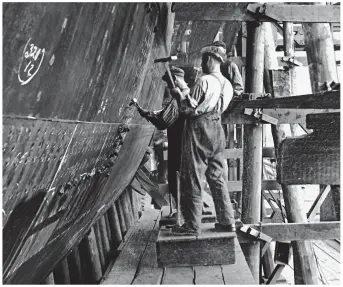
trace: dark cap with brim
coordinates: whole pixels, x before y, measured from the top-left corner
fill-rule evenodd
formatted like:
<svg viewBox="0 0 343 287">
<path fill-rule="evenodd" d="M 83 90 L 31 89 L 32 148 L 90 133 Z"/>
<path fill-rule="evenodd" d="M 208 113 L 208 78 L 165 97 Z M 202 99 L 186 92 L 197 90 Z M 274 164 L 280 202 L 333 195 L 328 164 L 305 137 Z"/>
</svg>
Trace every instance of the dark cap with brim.
<svg viewBox="0 0 343 287">
<path fill-rule="evenodd" d="M 177 67 L 173 66 L 171 66 L 170 69 L 171 74 L 175 76 L 182 77 L 183 79 L 184 75 L 184 71 L 181 69 Z M 162 80 L 166 81 L 169 80 L 169 76 L 167 72 L 162 76 Z"/>
</svg>

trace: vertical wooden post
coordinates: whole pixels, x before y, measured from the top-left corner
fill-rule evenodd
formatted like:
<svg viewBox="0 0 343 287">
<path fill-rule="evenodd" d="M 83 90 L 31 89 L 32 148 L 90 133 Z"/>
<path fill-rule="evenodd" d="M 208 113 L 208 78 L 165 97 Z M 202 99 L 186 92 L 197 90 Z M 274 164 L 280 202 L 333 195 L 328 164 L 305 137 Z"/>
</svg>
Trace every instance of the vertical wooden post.
<svg viewBox="0 0 343 287">
<path fill-rule="evenodd" d="M 108 211 L 108 216 L 110 228 L 112 235 L 113 244 L 112 249 L 116 249 L 119 245 L 122 240 L 121 228 L 120 225 L 117 210 L 114 204 L 112 204 Z"/>
<path fill-rule="evenodd" d="M 42 279 L 41 285 L 55 285 L 53 273 L 52 271 L 43 281 Z"/>
<path fill-rule="evenodd" d="M 98 249 L 95 238 L 94 230 L 92 226 L 89 234 L 85 236 L 82 240 L 80 244 L 80 258 L 84 265 L 83 274 L 85 275 L 83 280 L 90 284 L 100 283 L 99 282 L 102 276 L 102 271 L 101 266 Z"/>
<path fill-rule="evenodd" d="M 78 246 L 75 246 L 74 248 L 67 258 L 68 262 L 69 269 L 70 279 L 71 284 L 82 284 L 83 282 L 83 278 L 81 262 L 79 252 Z"/>
<path fill-rule="evenodd" d="M 269 70 L 278 69 L 278 63 L 275 51 L 275 47 L 274 36 L 272 32 L 272 28 L 270 23 L 264 23 L 264 73 L 263 78 L 265 90 L 266 92 L 271 93 L 270 89 L 268 84 L 270 80 L 269 77 Z M 265 277 L 269 278 L 274 270 L 275 266 L 273 259 L 273 252 L 270 246 L 262 258 L 262 264 L 264 272 Z M 262 207 L 262 216 L 261 220 L 263 220 L 263 216 L 265 213 L 265 205 L 261 203 Z M 261 202 L 264 203 L 263 197 Z M 268 125 L 264 125 L 265 128 Z M 264 127 L 264 133 L 266 130 Z M 262 163 L 263 166 L 263 160 Z"/>
<path fill-rule="evenodd" d="M 302 242 L 298 241 L 292 241 L 293 252 L 294 268 L 295 284 L 318 284 L 318 272 L 311 242 L 305 241 Z M 302 207 L 303 200 L 301 191 L 297 190 L 297 186 L 290 186 L 282 185 L 282 189 L 283 193 L 287 217 L 289 223 L 298 222 L 307 222 L 305 213 Z M 292 28 L 290 23 L 284 23 L 284 45 L 287 51 L 292 55 L 293 48 L 289 46 L 293 44 L 293 35 Z M 272 126 L 272 131 L 275 151 L 277 152 L 278 147 L 284 137 L 285 133 L 284 129 L 282 125 Z M 269 77 L 269 72 L 265 77 L 265 86 L 266 92 L 272 92 L 272 81 Z M 276 60 L 276 53 L 270 53 L 275 58 Z M 275 51 L 271 44 L 269 48 Z M 293 80 L 292 76 L 290 80 Z"/>
<path fill-rule="evenodd" d="M 237 179 L 237 163 L 236 159 L 229 159 L 227 160 L 228 164 L 228 180 L 232 181 L 236 181 Z M 227 134 L 228 140 L 228 148 L 230 149 L 234 148 L 234 124 L 228 124 L 228 136 Z"/>
<path fill-rule="evenodd" d="M 106 229 L 109 242 L 110 246 L 110 250 L 112 250 L 113 242 L 112 234 L 110 225 L 109 220 L 109 215 L 108 210 L 104 215 L 106 225 Z"/>
<path fill-rule="evenodd" d="M 247 224 L 260 222 L 261 206 L 261 178 L 262 170 L 261 166 L 262 160 L 262 124 L 250 124 L 244 126 L 243 147 L 243 165 L 242 188 L 242 221 Z M 263 93 L 263 87 L 264 52 L 264 41 L 263 24 L 259 25 L 256 23 L 247 23 L 247 57 L 246 61 L 248 65 L 246 69 L 246 76 L 245 91 L 251 93 Z M 260 246 L 258 242 L 254 244 L 247 244 L 243 249 L 247 259 L 248 264 L 256 281 L 259 282 L 260 254 Z"/>
<path fill-rule="evenodd" d="M 101 220 L 99 220 L 92 226 L 94 227 L 94 231 L 96 242 L 98 249 L 99 257 L 102 269 L 103 271 L 105 267 L 105 260 L 104 249 L 101 235 L 100 231 L 99 222 Z"/>
<path fill-rule="evenodd" d="M 55 268 L 53 272 L 54 274 L 55 285 L 56 284 L 70 284 L 70 277 L 69 272 L 68 263 L 66 258 L 64 258 Z"/>
<path fill-rule="evenodd" d="M 138 216 L 138 208 L 139 210 L 137 199 L 137 194 L 135 190 L 132 189 L 134 188 L 128 187 L 128 192 L 131 205 L 132 210 L 132 214 L 134 223 L 139 219 Z"/>
<path fill-rule="evenodd" d="M 124 236 L 128 228 L 127 227 L 125 223 L 123 208 L 121 201 L 120 202 L 119 198 L 118 198 L 115 203 L 116 208 L 118 212 L 118 215 L 120 226 L 122 236 Z"/>
<path fill-rule="evenodd" d="M 127 190 L 125 189 L 122 193 L 120 197 L 119 196 L 119 201 L 121 204 L 123 209 L 123 213 L 125 222 L 125 224 L 128 230 L 130 228 L 132 224 L 132 220 L 130 211 L 128 199 L 126 195 L 127 195 Z"/>
<path fill-rule="evenodd" d="M 105 218 L 103 215 L 99 220 L 99 229 L 101 237 L 101 240 L 103 247 L 104 256 L 105 268 L 107 264 L 108 263 L 110 250 L 111 250 L 108 236 L 106 226 Z"/>
</svg>

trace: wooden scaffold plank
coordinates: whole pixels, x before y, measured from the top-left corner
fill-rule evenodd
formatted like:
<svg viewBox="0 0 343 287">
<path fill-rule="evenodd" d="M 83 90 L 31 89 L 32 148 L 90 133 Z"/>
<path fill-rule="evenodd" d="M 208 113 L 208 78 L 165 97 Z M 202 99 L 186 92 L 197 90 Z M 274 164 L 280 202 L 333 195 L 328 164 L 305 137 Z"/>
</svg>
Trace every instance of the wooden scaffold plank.
<svg viewBox="0 0 343 287">
<path fill-rule="evenodd" d="M 193 267 L 187 266 L 189 267 L 169 267 L 165 268 L 163 279 L 161 284 L 166 285 L 193 285 L 194 283 L 194 267 Z"/>
<path fill-rule="evenodd" d="M 161 214 L 160 212 L 158 216 L 155 220 L 155 224 L 152 231 L 145 250 L 141 260 L 138 267 L 135 277 L 131 285 L 149 284 L 154 285 L 159 285 L 161 282 L 163 274 L 163 269 L 158 267 L 157 262 L 156 245 L 156 241 L 158 236 L 159 228 L 159 221 Z"/>
<path fill-rule="evenodd" d="M 158 210 L 150 209 L 152 210 L 146 210 L 143 214 L 136 226 L 132 229 L 132 233 L 130 237 L 126 242 L 121 251 L 119 256 L 114 263 L 112 268 L 103 281 L 102 284 L 108 284 L 129 285 L 134 281 L 136 272 L 139 265 L 141 261 L 143 253 L 146 249 L 154 227 L 156 222 L 155 220 L 159 214 Z"/>
</svg>

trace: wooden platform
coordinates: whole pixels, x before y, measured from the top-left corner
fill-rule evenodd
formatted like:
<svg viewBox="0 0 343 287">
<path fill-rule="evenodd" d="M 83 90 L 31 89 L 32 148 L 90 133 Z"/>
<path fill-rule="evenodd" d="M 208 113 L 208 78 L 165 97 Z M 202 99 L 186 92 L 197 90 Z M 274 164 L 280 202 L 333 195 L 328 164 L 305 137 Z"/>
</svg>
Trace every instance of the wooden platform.
<svg viewBox="0 0 343 287">
<path fill-rule="evenodd" d="M 110 269 L 101 284 L 110 284 L 117 285 L 121 284 L 128 285 L 132 284 L 169 285 L 201 285 L 205 284 L 218 285 L 230 285 L 234 284 L 241 285 L 251 285 L 256 284 L 251 274 L 242 252 L 237 238 L 234 239 L 234 247 L 236 251 L 236 260 L 235 264 L 227 265 L 205 266 L 171 267 L 159 268 L 157 264 L 157 259 L 155 245 L 157 239 L 159 228 L 158 221 L 161 213 L 157 210 L 149 210 L 144 212 L 136 227 L 129 234 L 120 248 L 121 252 Z"/>
<path fill-rule="evenodd" d="M 172 233 L 171 229 L 165 228 L 161 228 L 157 239 L 156 246 L 159 267 L 207 265 L 234 264 L 235 262 L 235 247 L 234 240 L 236 237 L 236 233 L 230 232 L 215 232 L 213 223 L 204 223 L 202 226 L 202 233 L 198 236 L 188 236 L 176 235 Z"/>
</svg>

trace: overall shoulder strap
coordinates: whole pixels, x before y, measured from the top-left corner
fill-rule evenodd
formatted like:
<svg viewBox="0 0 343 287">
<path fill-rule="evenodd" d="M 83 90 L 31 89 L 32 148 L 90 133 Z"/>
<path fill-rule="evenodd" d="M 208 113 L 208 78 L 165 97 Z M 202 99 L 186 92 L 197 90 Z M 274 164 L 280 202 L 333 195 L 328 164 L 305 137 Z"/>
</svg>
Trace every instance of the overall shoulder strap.
<svg viewBox="0 0 343 287">
<path fill-rule="evenodd" d="M 224 88 L 226 83 L 225 82 L 226 79 L 224 77 L 224 83 L 221 82 L 220 78 L 215 75 L 211 74 L 212 76 L 218 80 L 221 86 L 221 91 L 216 103 L 216 106 L 219 102 L 220 100 L 221 102 L 221 107 L 220 109 L 224 108 L 223 107 L 223 102 L 224 92 Z"/>
</svg>

